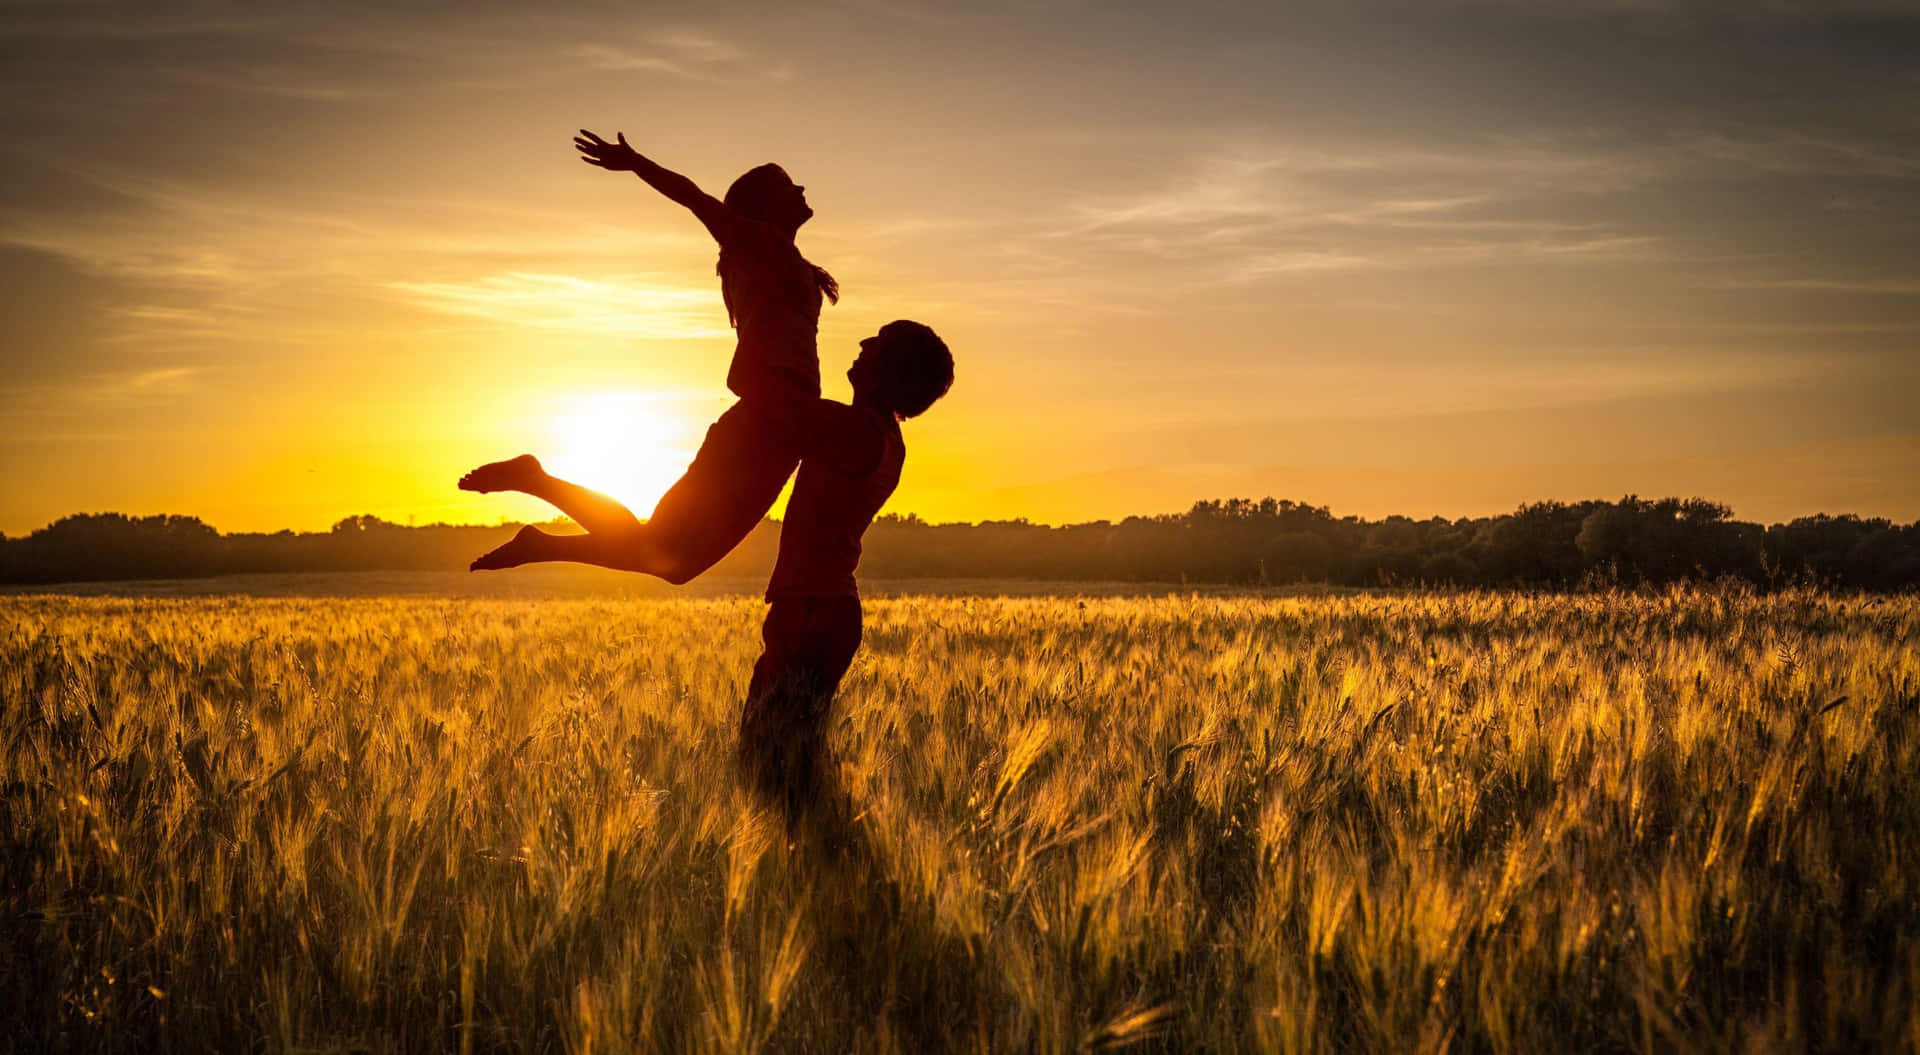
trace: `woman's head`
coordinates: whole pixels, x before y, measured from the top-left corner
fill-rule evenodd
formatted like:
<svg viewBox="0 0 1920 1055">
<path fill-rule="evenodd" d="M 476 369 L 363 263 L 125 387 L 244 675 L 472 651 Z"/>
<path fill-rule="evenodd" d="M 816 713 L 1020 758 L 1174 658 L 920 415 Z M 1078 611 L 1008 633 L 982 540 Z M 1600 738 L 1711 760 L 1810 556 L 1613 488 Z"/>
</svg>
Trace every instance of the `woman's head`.
<svg viewBox="0 0 1920 1055">
<path fill-rule="evenodd" d="M 795 231 L 814 214 L 805 199 L 804 188 L 794 183 L 780 165 L 768 163 L 749 170 L 734 181 L 727 190 L 724 200 L 729 209 L 778 229 L 790 232 Z"/>
<path fill-rule="evenodd" d="M 724 203 L 731 211 L 767 225 L 791 238 L 813 213 L 805 200 L 804 188 L 796 185 L 778 164 L 768 163 L 749 170 L 731 184 L 724 197 Z M 837 303 L 839 290 L 836 280 L 821 267 L 802 261 L 811 271 L 815 285 L 828 301 Z M 729 287 L 729 254 L 724 245 L 715 271 L 722 277 L 730 322 L 737 326 L 738 315 Z"/>
<path fill-rule="evenodd" d="M 866 401 L 905 419 L 921 414 L 950 389 L 954 376 L 954 360 L 946 344 L 928 326 L 900 319 L 883 327 L 876 335 L 860 342 L 861 351 L 847 373 L 857 400 Z"/>
</svg>

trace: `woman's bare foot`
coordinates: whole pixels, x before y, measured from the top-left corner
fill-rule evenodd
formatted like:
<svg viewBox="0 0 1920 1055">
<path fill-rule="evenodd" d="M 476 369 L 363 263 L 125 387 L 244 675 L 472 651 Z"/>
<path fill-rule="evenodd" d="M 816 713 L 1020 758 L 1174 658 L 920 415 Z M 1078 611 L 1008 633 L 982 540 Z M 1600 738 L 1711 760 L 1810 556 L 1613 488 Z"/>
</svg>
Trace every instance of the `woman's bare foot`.
<svg viewBox="0 0 1920 1055">
<path fill-rule="evenodd" d="M 484 465 L 464 475 L 457 484 L 461 489 L 485 493 L 501 491 L 515 491 L 530 492 L 546 474 L 540 462 L 532 454 L 524 454 L 517 457 Z"/>
<path fill-rule="evenodd" d="M 528 524 L 522 527 L 510 541 L 471 561 L 470 571 L 506 569 L 542 560 L 541 552 L 545 541 L 552 537 Z"/>
</svg>

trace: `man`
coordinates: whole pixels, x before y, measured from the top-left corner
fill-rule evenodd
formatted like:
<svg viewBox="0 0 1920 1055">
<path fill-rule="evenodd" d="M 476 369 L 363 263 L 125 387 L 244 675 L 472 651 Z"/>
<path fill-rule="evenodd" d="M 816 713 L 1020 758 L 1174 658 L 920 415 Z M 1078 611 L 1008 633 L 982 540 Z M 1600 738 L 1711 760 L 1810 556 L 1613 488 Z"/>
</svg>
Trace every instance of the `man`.
<svg viewBox="0 0 1920 1055">
<path fill-rule="evenodd" d="M 861 351 L 846 374 L 853 387 L 852 405 L 819 398 L 805 416 L 802 458 L 783 527 L 776 564 L 766 595 L 771 604 L 763 627 L 764 652 L 756 663 L 741 721 L 739 755 L 747 784 L 786 809 L 790 820 L 812 805 L 825 789 L 825 729 L 833 697 L 861 642 L 862 617 L 855 576 L 864 532 L 897 486 L 905 454 L 899 421 L 919 415 L 949 390 L 953 377 L 953 359 L 945 343 L 925 325 L 904 320 L 891 323 L 860 343 Z"/>
</svg>

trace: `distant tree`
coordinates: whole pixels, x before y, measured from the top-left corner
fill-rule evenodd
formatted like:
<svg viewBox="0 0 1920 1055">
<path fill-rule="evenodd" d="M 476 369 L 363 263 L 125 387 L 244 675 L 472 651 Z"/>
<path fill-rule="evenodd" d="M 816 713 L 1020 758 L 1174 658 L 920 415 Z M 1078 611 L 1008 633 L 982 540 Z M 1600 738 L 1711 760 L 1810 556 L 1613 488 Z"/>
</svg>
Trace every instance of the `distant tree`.
<svg viewBox="0 0 1920 1055">
<path fill-rule="evenodd" d="M 1461 586 L 1474 584 L 1477 577 L 1477 570 L 1471 561 L 1458 553 L 1443 552 L 1428 558 L 1421 563 L 1419 577 L 1428 584 Z"/>
<path fill-rule="evenodd" d="M 1531 503 L 1497 517 L 1368 520 L 1289 500 L 1234 498 L 1196 502 L 1184 513 L 1051 527 L 1023 519 L 933 525 L 912 514 L 880 516 L 866 536 L 863 574 L 876 578 L 965 577 L 1215 583 L 1322 581 L 1357 586 L 1435 584 L 1566 588 L 1599 572 L 1628 584 L 1733 576 L 1763 585 L 1809 580 L 1841 587 L 1887 590 L 1920 588 L 1920 523 L 1905 526 L 1850 516 L 1815 516 L 1768 528 L 1732 520 L 1727 506 L 1700 498 L 1648 500 L 1630 494 L 1617 502 Z M 68 517 L 19 539 L 0 536 L 0 582 L 42 582 L 263 572 L 464 568 L 473 555 L 499 544 L 519 525 L 406 527 L 367 514 L 345 517 L 323 533 L 220 534 L 195 518 L 93 514 Z M 780 525 L 766 520 L 714 569 L 724 575 L 765 576 L 777 550 Z"/>
<path fill-rule="evenodd" d="M 1328 579 L 1334 547 L 1325 537 L 1307 531 L 1289 531 L 1273 536 L 1267 544 L 1264 559 L 1268 575 L 1273 582 L 1294 582 L 1311 579 Z"/>
<path fill-rule="evenodd" d="M 1916 549 L 1914 537 L 1920 524 L 1901 529 L 1882 519 L 1865 520 L 1853 515 L 1830 516 L 1821 514 L 1770 527 L 1763 536 L 1768 562 L 1777 576 L 1801 576 L 1826 584 L 1885 589 L 1915 584 L 1907 562 Z"/>
<path fill-rule="evenodd" d="M 7 562 L 14 581 L 43 582 L 128 578 L 187 577 L 209 574 L 219 567 L 221 540 L 216 531 L 194 517 L 156 516 L 135 519 L 118 513 L 73 515 L 62 519 L 19 540 L 6 542 L 12 558 Z"/>
<path fill-rule="evenodd" d="M 1571 505 L 1555 502 L 1542 502 L 1521 506 L 1514 514 L 1489 521 L 1474 541 L 1482 570 L 1491 580 L 1540 585 L 1570 585 L 1583 574 L 1589 561 L 1578 541 L 1586 518 L 1594 512 L 1594 502 Z"/>
<path fill-rule="evenodd" d="M 1609 564 L 1627 581 L 1665 583 L 1696 576 L 1709 577 L 1735 575 L 1756 579 L 1763 573 L 1764 537 L 1757 526 L 1732 522 L 1729 507 L 1709 500 L 1665 498 L 1650 502 L 1629 494 L 1614 505 L 1596 508 L 1583 519 L 1575 543 L 1590 565 Z"/>
</svg>

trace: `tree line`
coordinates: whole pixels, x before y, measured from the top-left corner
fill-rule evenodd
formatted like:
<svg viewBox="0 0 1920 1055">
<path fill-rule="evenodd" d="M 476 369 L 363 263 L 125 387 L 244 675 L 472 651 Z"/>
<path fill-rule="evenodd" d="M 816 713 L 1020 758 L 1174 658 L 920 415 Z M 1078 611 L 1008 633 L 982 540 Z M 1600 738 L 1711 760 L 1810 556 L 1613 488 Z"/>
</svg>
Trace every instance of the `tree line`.
<svg viewBox="0 0 1920 1055">
<path fill-rule="evenodd" d="M 1920 587 L 1920 522 L 1902 525 L 1876 518 L 1824 514 L 1766 526 L 1734 520 L 1728 506 L 1705 499 L 1629 497 L 1617 501 L 1537 502 L 1497 516 L 1471 518 L 1335 517 L 1327 508 L 1272 498 L 1200 501 L 1183 513 L 1050 527 L 1022 520 L 932 524 L 911 515 L 881 516 L 867 534 L 861 574 L 873 578 L 977 578 L 1267 585 L 1309 582 L 1353 586 L 1452 586 L 1566 588 L 1597 581 L 1637 586 L 1726 577 L 1765 587 L 1809 582 L 1841 588 L 1889 591 Z M 105 514 L 71 515 L 19 539 L 0 536 L 0 582 L 19 584 L 292 572 L 463 569 L 472 557 L 505 541 L 519 525 L 410 527 L 367 516 L 347 517 L 326 532 L 220 533 L 194 517 Z M 763 576 L 770 571 L 778 542 L 778 522 L 767 520 L 715 569 L 722 574 Z"/>
</svg>

